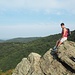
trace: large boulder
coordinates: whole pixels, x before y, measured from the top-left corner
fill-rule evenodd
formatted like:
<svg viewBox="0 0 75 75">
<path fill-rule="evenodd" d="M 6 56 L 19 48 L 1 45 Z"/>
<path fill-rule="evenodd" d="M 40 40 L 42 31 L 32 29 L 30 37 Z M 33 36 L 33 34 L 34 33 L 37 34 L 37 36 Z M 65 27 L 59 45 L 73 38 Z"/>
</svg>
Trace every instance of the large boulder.
<svg viewBox="0 0 75 75">
<path fill-rule="evenodd" d="M 23 58 L 21 62 L 19 63 L 15 69 L 13 74 L 11 75 L 27 75 L 30 68 L 30 64 L 31 65 L 27 58 Z"/>
<path fill-rule="evenodd" d="M 49 50 L 43 57 L 41 60 L 41 68 L 45 75 L 60 75 L 67 74 L 68 73 L 66 68 L 58 61 L 50 54 L 51 52 L 51 50 Z"/>
<path fill-rule="evenodd" d="M 31 65 L 30 69 L 27 75 L 44 75 L 42 72 L 42 71 L 40 67 L 40 61 L 41 55 L 40 55 L 36 53 L 31 53 L 28 57 L 29 62 L 30 60 Z"/>
<path fill-rule="evenodd" d="M 74 62 L 75 58 L 75 44 L 72 42 L 67 41 L 63 43 L 58 49 L 58 53 L 57 54 L 59 59 L 70 67 L 74 70 L 75 70 L 75 60 Z M 73 61 L 73 59 L 74 59 L 74 60 Z"/>
<path fill-rule="evenodd" d="M 21 62 L 19 63 L 14 71 L 15 72 L 11 75 L 44 75 L 42 72 L 41 68 L 40 67 L 40 60 L 41 56 L 39 54 L 35 53 L 31 53 L 28 57 L 29 58 L 23 58 Z"/>
<path fill-rule="evenodd" d="M 36 53 L 30 53 L 30 54 L 27 58 L 23 58 L 22 60 L 17 66 L 14 71 L 12 75 L 75 75 L 75 60 L 74 62 L 75 54 L 75 43 L 73 42 L 65 41 L 67 42 L 65 42 L 58 48 L 58 52 L 56 53 L 52 53 L 52 49 L 51 49 L 44 54 L 42 58 L 41 55 L 40 55 Z"/>
</svg>

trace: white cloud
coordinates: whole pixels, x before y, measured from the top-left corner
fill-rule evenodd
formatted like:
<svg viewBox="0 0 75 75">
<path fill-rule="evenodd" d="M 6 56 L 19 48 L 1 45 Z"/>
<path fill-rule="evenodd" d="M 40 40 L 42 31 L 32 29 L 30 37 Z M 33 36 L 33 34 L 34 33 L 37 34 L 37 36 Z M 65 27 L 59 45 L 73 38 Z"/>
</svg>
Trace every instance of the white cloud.
<svg viewBox="0 0 75 75">
<path fill-rule="evenodd" d="M 38 11 L 39 10 L 44 10 L 49 13 L 54 10 L 66 10 L 70 12 L 74 12 L 75 10 L 75 0 L 0 0 L 0 10 L 3 9 L 9 9 L 14 10 L 25 9 Z"/>
<path fill-rule="evenodd" d="M 0 0 L 0 5 L 4 7 L 13 8 L 21 8 L 19 7 L 24 8 L 30 8 L 35 9 L 35 8 L 39 9 L 43 8 L 41 9 L 46 8 L 52 8 L 56 7 L 57 3 L 57 1 L 55 0 L 50 1 L 52 0 L 40 0 L 42 1 L 38 0 L 12 0 L 14 1 L 6 0 L 2 0 L 1 2 Z"/>
</svg>

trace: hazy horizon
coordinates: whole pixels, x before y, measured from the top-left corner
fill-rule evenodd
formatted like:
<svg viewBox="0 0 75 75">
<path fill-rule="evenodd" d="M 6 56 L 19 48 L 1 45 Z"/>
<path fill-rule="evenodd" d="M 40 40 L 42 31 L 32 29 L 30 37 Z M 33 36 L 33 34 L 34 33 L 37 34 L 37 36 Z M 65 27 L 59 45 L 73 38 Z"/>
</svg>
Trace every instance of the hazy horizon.
<svg viewBox="0 0 75 75">
<path fill-rule="evenodd" d="M 5 40 L 3 41 L 8 40 L 19 38 L 34 38 L 45 37 L 52 35 L 58 34 L 62 32 L 58 32 L 58 33 L 51 34 L 43 36 L 33 36 L 35 37 L 31 36 L 26 37 L 22 36 L 24 37 L 20 36 L 8 38 L 4 38 L 0 39 L 1 40 Z M 75 31 L 73 30 L 72 30 L 70 31 Z"/>
<path fill-rule="evenodd" d="M 13 1 L 5 0 L 1 0 L 0 3 L 0 39 L 8 39 L 20 37 L 42 37 L 46 36 L 60 33 L 61 31 L 60 23 L 63 22 L 65 23 L 66 27 L 72 29 L 70 30 L 75 30 L 75 0 L 11 0 Z"/>
</svg>

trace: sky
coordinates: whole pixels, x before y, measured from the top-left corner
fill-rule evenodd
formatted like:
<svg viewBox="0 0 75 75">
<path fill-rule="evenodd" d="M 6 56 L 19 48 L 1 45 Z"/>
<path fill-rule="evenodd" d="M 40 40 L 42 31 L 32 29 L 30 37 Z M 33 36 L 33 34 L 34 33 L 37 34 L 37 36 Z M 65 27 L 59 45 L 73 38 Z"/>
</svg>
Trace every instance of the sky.
<svg viewBox="0 0 75 75">
<path fill-rule="evenodd" d="M 8 39 L 20 37 L 42 37 L 54 34 L 60 33 L 61 32 L 61 28 L 60 25 L 63 21 L 64 22 L 66 27 L 70 28 L 71 30 L 75 30 L 75 0 L 0 0 L 0 39 Z"/>
</svg>

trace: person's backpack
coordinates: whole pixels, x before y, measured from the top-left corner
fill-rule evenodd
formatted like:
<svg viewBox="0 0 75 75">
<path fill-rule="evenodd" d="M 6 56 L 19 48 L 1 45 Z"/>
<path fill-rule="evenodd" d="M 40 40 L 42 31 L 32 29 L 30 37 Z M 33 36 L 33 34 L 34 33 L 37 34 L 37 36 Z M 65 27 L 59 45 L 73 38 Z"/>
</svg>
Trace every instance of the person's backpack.
<svg viewBox="0 0 75 75">
<path fill-rule="evenodd" d="M 69 28 L 65 28 L 68 30 L 68 36 L 72 35 L 71 34 L 71 32 Z"/>
</svg>

